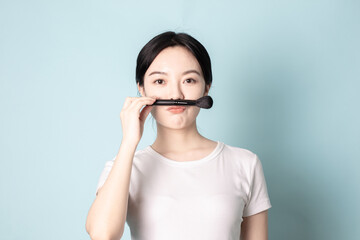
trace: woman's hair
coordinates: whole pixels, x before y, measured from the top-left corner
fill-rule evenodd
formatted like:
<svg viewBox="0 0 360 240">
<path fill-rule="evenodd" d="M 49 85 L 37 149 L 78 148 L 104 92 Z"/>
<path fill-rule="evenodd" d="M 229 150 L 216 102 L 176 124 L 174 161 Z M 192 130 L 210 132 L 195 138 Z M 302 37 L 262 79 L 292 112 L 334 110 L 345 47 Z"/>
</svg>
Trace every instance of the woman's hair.
<svg viewBox="0 0 360 240">
<path fill-rule="evenodd" d="M 205 84 L 208 85 L 212 83 L 212 78 L 211 61 L 208 53 L 204 46 L 197 40 L 191 36 L 185 33 L 177 33 L 170 31 L 162 33 L 156 36 L 147 43 L 141 50 L 137 58 L 136 75 L 136 83 L 139 83 L 140 86 L 143 86 L 144 82 L 144 77 L 145 73 L 153 61 L 159 53 L 163 50 L 168 47 L 179 46 L 183 46 L 193 54 L 197 60 L 202 70 L 203 75 L 205 80 Z"/>
</svg>

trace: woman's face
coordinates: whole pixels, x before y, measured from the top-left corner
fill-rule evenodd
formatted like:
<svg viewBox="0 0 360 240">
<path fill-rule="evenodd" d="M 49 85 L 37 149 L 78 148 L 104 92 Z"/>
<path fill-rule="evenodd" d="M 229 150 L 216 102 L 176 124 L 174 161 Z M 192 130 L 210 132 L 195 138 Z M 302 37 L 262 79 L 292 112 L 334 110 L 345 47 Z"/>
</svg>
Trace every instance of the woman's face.
<svg viewBox="0 0 360 240">
<path fill-rule="evenodd" d="M 144 78 L 144 87 L 137 85 L 142 96 L 147 96 L 156 97 L 159 99 L 183 99 L 196 100 L 201 97 L 207 95 L 210 87 L 205 85 L 205 82 L 201 68 L 197 60 L 190 51 L 183 47 L 179 46 L 165 48 L 165 49 L 160 52 L 151 64 L 145 73 Z M 183 109 L 175 109 L 171 110 L 168 108 L 173 108 L 176 106 L 161 106 L 155 105 L 152 109 L 151 113 L 156 120 L 161 126 L 175 129 L 179 129 L 188 127 L 195 123 L 196 118 L 201 108 L 194 106 L 182 106 Z"/>
</svg>

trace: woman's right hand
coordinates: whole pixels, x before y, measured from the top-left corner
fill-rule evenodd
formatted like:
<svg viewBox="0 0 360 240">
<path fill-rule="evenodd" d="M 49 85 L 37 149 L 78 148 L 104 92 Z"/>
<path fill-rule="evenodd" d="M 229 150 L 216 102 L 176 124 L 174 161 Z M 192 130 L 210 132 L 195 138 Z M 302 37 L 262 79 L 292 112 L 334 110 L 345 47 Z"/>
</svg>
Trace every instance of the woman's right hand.
<svg viewBox="0 0 360 240">
<path fill-rule="evenodd" d="M 145 106 L 152 104 L 156 101 L 156 97 L 126 97 L 123 107 L 121 111 L 120 116 L 122 126 L 123 134 L 123 141 L 128 143 L 137 145 L 142 137 L 144 126 L 145 121 L 153 106 Z M 145 107 L 141 110 L 144 105 Z"/>
</svg>

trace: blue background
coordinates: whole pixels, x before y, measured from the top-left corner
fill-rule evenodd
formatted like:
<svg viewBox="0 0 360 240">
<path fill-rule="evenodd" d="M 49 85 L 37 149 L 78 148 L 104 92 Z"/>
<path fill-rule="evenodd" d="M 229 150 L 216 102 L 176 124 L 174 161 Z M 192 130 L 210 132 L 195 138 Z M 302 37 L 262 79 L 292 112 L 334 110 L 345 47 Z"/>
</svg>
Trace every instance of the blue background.
<svg viewBox="0 0 360 240">
<path fill-rule="evenodd" d="M 84 1 L 76 0 L 48 1 L 0 0 L 0 161 L 0 238 L 12 240 L 33 239 L 90 239 L 85 230 L 87 213 L 94 199 L 97 182 L 106 161 L 114 157 L 120 145 L 122 132 L 119 114 L 126 96 L 137 96 L 135 81 L 135 63 L 137 55 L 144 44 L 154 36 L 166 30 L 189 33 L 205 45 L 212 59 L 214 81 L 210 94 L 214 100 L 213 109 L 201 111 L 198 118 L 199 130 L 205 137 L 248 149 L 258 154 L 262 162 L 273 208 L 269 211 L 269 239 L 291 240 L 316 239 L 330 240 L 345 239 L 360 239 L 360 190 L 360 115 L 359 111 L 360 41 L 360 1 L 335 0 L 331 1 L 278 0 L 240 1 Z M 155 123 L 148 118 L 138 150 L 154 142 L 156 132 Z M 129 229 L 126 225 L 125 239 L 130 239 Z"/>
</svg>

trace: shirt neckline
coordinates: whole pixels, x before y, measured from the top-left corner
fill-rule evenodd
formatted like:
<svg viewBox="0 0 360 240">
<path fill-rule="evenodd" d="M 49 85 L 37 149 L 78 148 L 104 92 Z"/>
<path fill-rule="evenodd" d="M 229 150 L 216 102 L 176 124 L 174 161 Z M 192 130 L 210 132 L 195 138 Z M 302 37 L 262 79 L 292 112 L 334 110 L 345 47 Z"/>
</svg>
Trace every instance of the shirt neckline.
<svg viewBox="0 0 360 240">
<path fill-rule="evenodd" d="M 215 158 L 221 151 L 223 149 L 224 143 L 217 141 L 216 140 L 217 144 L 216 146 L 211 153 L 204 157 L 200 159 L 191 161 L 176 161 L 168 158 L 155 151 L 150 145 L 145 148 L 146 151 L 159 160 L 164 163 L 175 166 L 186 166 L 184 167 L 190 166 L 194 166 L 205 163 Z"/>
</svg>

